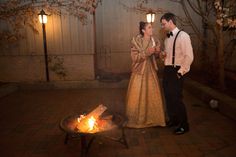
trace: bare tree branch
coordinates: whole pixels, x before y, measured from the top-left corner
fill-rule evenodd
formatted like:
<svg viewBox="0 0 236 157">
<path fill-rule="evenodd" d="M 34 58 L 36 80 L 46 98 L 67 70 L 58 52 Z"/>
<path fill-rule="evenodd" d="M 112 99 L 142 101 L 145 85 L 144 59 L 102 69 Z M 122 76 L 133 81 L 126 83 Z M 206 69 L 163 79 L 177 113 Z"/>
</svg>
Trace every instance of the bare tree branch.
<svg viewBox="0 0 236 157">
<path fill-rule="evenodd" d="M 190 0 L 187 0 L 187 1 L 189 5 L 195 13 L 196 13 L 201 16 L 201 14 L 199 10 L 196 6 L 193 6 L 195 5 L 191 3 Z"/>
<path fill-rule="evenodd" d="M 33 30 L 36 34 L 38 31 L 36 25 L 38 21 L 37 18 L 39 10 L 43 8 L 48 12 L 46 13 L 52 14 L 61 15 L 63 10 L 65 14 L 69 14 L 75 16 L 84 24 L 86 24 L 87 16 L 93 13 L 97 7 L 98 3 L 101 3 L 101 0 L 47 0 L 43 1 L 29 0 L 12 0 L 10 1 L 0 2 L 0 21 L 7 25 L 4 31 L 2 28 L 0 31 L 0 44 L 5 46 L 5 42 L 8 43 L 8 41 L 12 42 L 24 37 L 23 36 L 20 30 L 27 26 Z"/>
<path fill-rule="evenodd" d="M 123 8 L 129 11 L 131 11 L 139 13 L 146 14 L 150 9 L 157 14 L 163 14 L 171 11 L 167 10 L 166 10 L 162 8 L 154 8 L 156 9 L 146 7 L 142 4 L 138 4 L 137 6 L 131 7 L 120 1 L 119 2 L 119 3 L 122 7 L 123 5 Z M 182 24 L 181 25 L 187 26 L 185 25 L 190 25 L 190 24 L 187 18 L 182 18 L 184 17 L 177 16 L 178 21 Z M 146 1 L 141 2 L 144 3 L 146 3 Z"/>
<path fill-rule="evenodd" d="M 185 2 L 182 0 L 181 3 L 183 7 L 184 13 L 185 11 L 186 16 L 189 20 L 192 27 L 194 31 L 197 35 L 200 41 L 203 41 L 204 38 L 202 36 L 199 30 L 193 21 L 187 9 Z"/>
</svg>

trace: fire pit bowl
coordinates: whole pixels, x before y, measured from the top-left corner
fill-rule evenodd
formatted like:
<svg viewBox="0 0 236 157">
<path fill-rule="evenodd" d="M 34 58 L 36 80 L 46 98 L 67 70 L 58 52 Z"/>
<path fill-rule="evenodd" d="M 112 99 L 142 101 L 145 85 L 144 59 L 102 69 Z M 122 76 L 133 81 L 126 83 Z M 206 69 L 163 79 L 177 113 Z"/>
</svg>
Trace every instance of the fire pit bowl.
<svg viewBox="0 0 236 157">
<path fill-rule="evenodd" d="M 78 119 L 82 116 L 79 114 L 70 115 L 62 119 L 60 123 L 60 129 L 66 133 L 65 139 L 64 143 L 67 144 L 69 139 L 72 138 L 80 138 L 81 142 L 81 156 L 84 157 L 86 156 L 91 145 L 96 136 L 105 137 L 109 139 L 120 143 L 124 145 L 128 148 L 128 145 L 126 139 L 124 130 L 124 126 L 126 121 L 120 114 L 104 112 L 100 117 L 101 122 L 98 122 L 98 127 L 99 127 L 103 126 L 103 129 L 101 129 L 94 131 L 86 131 L 86 132 L 78 130 Z M 118 129 L 121 130 L 121 137 L 116 138 L 112 137 L 105 136 L 106 133 L 114 129 Z M 109 127 L 104 127 L 104 121 L 106 123 L 107 120 L 109 123 Z M 88 142 L 88 137 L 93 137 L 91 138 Z"/>
<path fill-rule="evenodd" d="M 99 131 L 93 132 L 85 132 L 81 131 L 77 128 L 78 124 L 78 118 L 82 115 L 78 114 L 74 114 L 76 115 L 70 115 L 61 120 L 60 124 L 60 128 L 67 133 L 72 134 L 96 134 L 104 132 L 109 131 L 116 128 L 122 128 L 125 120 L 124 119 L 121 115 L 117 114 L 112 114 L 112 120 L 111 118 L 112 123 L 111 127 L 107 128 L 108 129 L 103 129 Z M 104 113 L 102 117 L 100 118 L 104 121 L 106 121 L 106 119 L 109 115 L 108 113 Z"/>
</svg>

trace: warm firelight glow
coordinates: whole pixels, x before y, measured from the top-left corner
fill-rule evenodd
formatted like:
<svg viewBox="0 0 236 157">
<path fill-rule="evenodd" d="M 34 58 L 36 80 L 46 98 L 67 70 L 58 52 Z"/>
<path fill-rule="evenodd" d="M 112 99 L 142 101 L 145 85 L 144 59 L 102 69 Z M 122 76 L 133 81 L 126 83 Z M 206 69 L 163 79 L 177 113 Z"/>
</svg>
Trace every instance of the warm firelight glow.
<svg viewBox="0 0 236 157">
<path fill-rule="evenodd" d="M 88 123 L 89 127 L 89 131 L 92 131 L 94 128 L 96 123 L 96 119 L 92 116 L 93 117 L 89 118 Z"/>
<path fill-rule="evenodd" d="M 106 106 L 102 105 L 97 106 L 94 110 L 89 113 L 85 115 L 81 115 L 77 118 L 77 122 L 76 129 L 78 129 L 79 132 L 88 133 L 96 133 L 100 131 L 104 130 L 105 127 L 109 127 L 107 126 L 111 123 L 107 124 L 108 120 L 106 121 L 102 119 L 100 119 L 100 117 L 105 110 L 107 109 Z"/>
<path fill-rule="evenodd" d="M 97 120 L 93 117 L 95 116 L 90 116 L 92 117 L 88 118 L 84 115 L 80 115 L 79 119 L 78 117 L 77 120 L 79 125 L 77 126 L 82 130 L 80 131 L 93 132 L 95 131 L 99 128 L 95 127 L 97 126 Z M 81 124 L 82 123 L 84 124 Z"/>
<path fill-rule="evenodd" d="M 77 120 L 79 122 L 79 124 L 84 117 L 85 119 L 85 116 L 84 115 L 80 115 L 79 119 L 78 117 Z"/>
</svg>

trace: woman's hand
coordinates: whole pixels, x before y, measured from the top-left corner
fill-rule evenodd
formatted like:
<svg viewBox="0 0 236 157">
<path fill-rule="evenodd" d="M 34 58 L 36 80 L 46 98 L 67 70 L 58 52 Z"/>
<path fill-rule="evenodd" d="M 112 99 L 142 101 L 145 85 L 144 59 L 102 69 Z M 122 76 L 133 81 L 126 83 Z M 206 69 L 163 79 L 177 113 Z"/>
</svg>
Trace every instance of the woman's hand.
<svg viewBox="0 0 236 157">
<path fill-rule="evenodd" d="M 155 53 L 155 47 L 151 47 L 153 48 L 148 48 L 147 53 L 149 56 L 150 56 Z"/>
<path fill-rule="evenodd" d="M 159 55 L 161 51 L 161 47 L 160 46 L 156 46 L 155 49 L 155 54 L 158 54 Z"/>
</svg>

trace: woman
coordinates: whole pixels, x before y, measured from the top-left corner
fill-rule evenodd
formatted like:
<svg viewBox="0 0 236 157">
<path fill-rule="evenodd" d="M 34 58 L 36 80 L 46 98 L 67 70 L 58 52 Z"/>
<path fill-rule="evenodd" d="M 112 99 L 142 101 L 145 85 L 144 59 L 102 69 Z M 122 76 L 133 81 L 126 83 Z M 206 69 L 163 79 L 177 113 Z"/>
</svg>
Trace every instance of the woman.
<svg viewBox="0 0 236 157">
<path fill-rule="evenodd" d="M 139 31 L 140 29 L 140 34 L 133 38 L 131 43 L 132 45 L 131 49 L 132 67 L 132 73 L 129 84 L 127 95 L 126 113 L 128 120 L 127 127 L 138 128 L 150 127 L 155 126 L 165 126 L 165 117 L 163 103 L 162 94 L 161 96 L 159 81 L 157 77 L 157 72 L 156 74 L 157 67 L 155 59 L 155 54 L 159 54 L 156 50 L 160 51 L 160 43 L 157 47 L 153 38 L 152 37 L 152 25 L 146 22 L 140 22 Z"/>
</svg>

